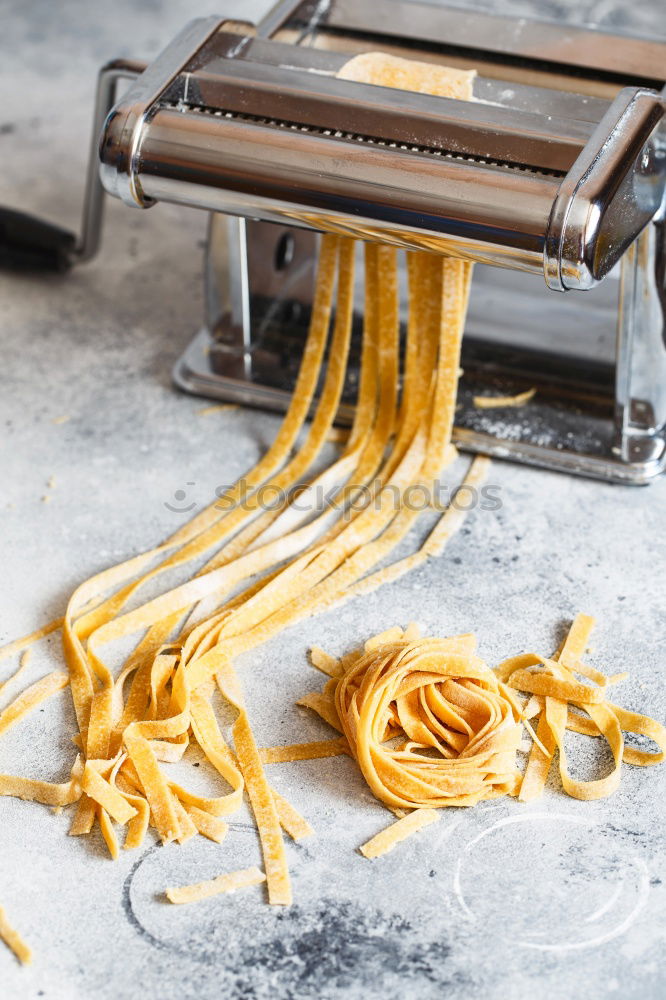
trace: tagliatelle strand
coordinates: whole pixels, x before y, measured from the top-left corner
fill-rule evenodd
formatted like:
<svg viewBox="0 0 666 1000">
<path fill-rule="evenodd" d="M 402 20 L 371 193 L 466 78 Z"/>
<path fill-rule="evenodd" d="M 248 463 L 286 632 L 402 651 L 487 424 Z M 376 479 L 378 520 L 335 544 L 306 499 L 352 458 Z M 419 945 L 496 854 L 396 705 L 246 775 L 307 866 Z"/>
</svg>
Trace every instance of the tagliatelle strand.
<svg viewBox="0 0 666 1000">
<path fill-rule="evenodd" d="M 166 893 L 167 899 L 174 904 L 183 904 L 197 902 L 219 894 L 235 892 L 239 889 L 259 884 L 267 880 L 265 876 L 257 867 L 247 869 L 223 875 L 207 882 L 176 888 L 167 888 Z"/>
<path fill-rule="evenodd" d="M 564 790 L 573 797 L 584 800 L 597 799 L 611 794 L 619 787 L 622 761 L 638 766 L 647 766 L 663 761 L 666 749 L 666 728 L 649 717 L 629 712 L 606 700 L 606 690 L 612 679 L 582 663 L 581 659 L 595 623 L 591 616 L 578 614 L 560 651 L 553 660 L 529 654 L 505 663 L 500 667 L 500 674 L 508 685 L 542 695 L 544 706 L 539 717 L 537 736 L 542 745 L 533 744 L 520 793 L 522 801 L 534 799 L 543 793 L 554 754 L 558 750 L 560 776 Z M 605 777 L 588 781 L 576 780 L 570 775 L 564 740 L 567 729 L 586 734 L 602 736 L 607 740 L 614 760 L 613 770 Z M 661 752 L 655 753 L 625 747 L 623 730 L 649 736 L 658 746 Z M 576 681 L 573 671 L 596 679 L 598 686 L 594 688 Z"/>
<path fill-rule="evenodd" d="M 400 842 L 438 819 L 437 813 L 431 809 L 417 809 L 394 823 L 361 846 L 359 850 L 367 859 L 375 859 L 389 852 Z"/>
<path fill-rule="evenodd" d="M 500 408 L 506 407 L 511 408 L 518 408 L 523 406 L 535 396 L 536 392 L 536 388 L 531 388 L 523 392 L 514 395 L 494 396 L 473 396 L 473 402 L 474 406 L 481 409 Z"/>
<path fill-rule="evenodd" d="M 259 753 L 262 763 L 269 764 L 319 759 L 334 756 L 349 754 L 349 748 L 345 739 L 333 739 L 307 743 L 287 745 L 260 749 Z"/>
<path fill-rule="evenodd" d="M 66 806 L 76 802 L 82 797 L 81 780 L 84 766 L 78 756 L 71 773 L 70 780 L 62 783 L 56 783 L 5 774 L 0 774 L 0 796 L 5 795 L 36 802 L 56 808 Z"/>
<path fill-rule="evenodd" d="M 230 661 L 221 663 L 215 676 L 219 688 L 223 696 L 239 713 L 233 728 L 235 750 L 256 820 L 264 855 L 266 878 L 270 903 L 280 905 L 290 905 L 292 898 L 290 882 L 279 818 L 271 790 L 266 780 L 258 751 L 245 708 L 241 688 Z"/>
<path fill-rule="evenodd" d="M 63 623 L 63 618 L 59 618 L 52 621 L 27 635 L 6 644 L 0 648 L 0 660 L 10 657 L 23 650 L 31 647 L 34 643 L 60 629 Z"/>
<path fill-rule="evenodd" d="M 17 931 L 13 928 L 8 919 L 3 908 L 0 906 L 0 938 L 13 952 L 21 964 L 29 964 L 32 959 L 32 955 L 31 950 Z"/>
<path fill-rule="evenodd" d="M 187 810 L 199 833 L 208 839 L 218 844 L 222 843 L 228 831 L 228 825 L 219 818 L 195 806 L 186 806 Z"/>
<path fill-rule="evenodd" d="M 7 685 L 16 683 L 29 666 L 31 658 L 32 649 L 29 645 L 22 653 L 20 658 L 19 667 L 8 677 L 4 681 L 0 682 L 0 692 L 2 692 Z"/>
<path fill-rule="evenodd" d="M 295 841 L 314 835 L 314 830 L 301 814 L 279 793 L 274 789 L 272 789 L 272 795 L 280 824 L 285 832 Z"/>
<path fill-rule="evenodd" d="M 10 703 L 0 714 L 0 735 L 2 735 L 47 699 L 68 685 L 69 681 L 68 675 L 60 671 L 56 671 L 47 675 L 27 688 Z"/>
</svg>

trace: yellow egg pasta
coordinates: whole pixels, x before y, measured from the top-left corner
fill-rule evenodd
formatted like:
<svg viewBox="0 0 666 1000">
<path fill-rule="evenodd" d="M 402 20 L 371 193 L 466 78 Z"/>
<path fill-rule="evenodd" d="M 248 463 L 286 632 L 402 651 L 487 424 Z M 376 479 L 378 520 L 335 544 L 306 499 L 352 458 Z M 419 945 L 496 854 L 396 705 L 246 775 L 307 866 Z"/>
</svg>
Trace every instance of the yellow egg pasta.
<svg viewBox="0 0 666 1000">
<path fill-rule="evenodd" d="M 662 762 L 666 752 L 666 728 L 651 718 L 622 709 L 606 700 L 606 692 L 619 675 L 609 677 L 581 661 L 595 620 L 584 614 L 576 616 L 561 650 L 551 658 L 529 652 L 505 660 L 493 671 L 476 653 L 476 638 L 470 634 L 442 639 L 423 639 L 412 625 L 404 632 L 394 627 L 366 641 L 363 647 L 338 660 L 327 658 L 337 665 L 323 692 L 314 692 L 299 700 L 344 733 L 351 753 L 375 796 L 394 811 L 473 805 L 482 800 L 508 794 L 527 802 L 542 795 L 557 750 L 563 791 L 578 799 L 598 799 L 609 795 L 619 787 L 622 761 L 644 767 Z M 606 738 L 615 763 L 610 775 L 587 782 L 571 777 L 564 742 L 567 730 Z M 660 749 L 657 753 L 625 747 L 623 730 L 650 737 Z M 521 776 L 516 763 L 516 753 L 523 748 L 523 726 L 532 740 L 525 772 Z M 595 686 L 578 682 L 575 673 L 594 679 Z M 523 691 L 532 695 L 523 704 L 516 694 Z M 529 721 L 537 719 L 536 733 Z M 411 829 L 407 823 L 395 829 Z"/>
<path fill-rule="evenodd" d="M 513 699 L 489 667 L 475 653 L 461 652 L 458 638 L 444 640 L 431 639 L 395 640 L 379 645 L 371 645 L 336 683 L 334 694 L 335 708 L 352 753 L 374 795 L 390 807 L 404 809 L 474 804 L 480 800 L 514 792 L 519 779 L 514 757 L 522 736 L 520 717 Z"/>
<path fill-rule="evenodd" d="M 31 950 L 16 930 L 10 924 L 2 907 L 0 907 L 0 938 L 14 953 L 17 959 L 23 964 L 29 964 L 32 959 L 32 955 Z"/>
<path fill-rule="evenodd" d="M 314 830 L 303 816 L 281 795 L 275 789 L 271 789 L 272 796 L 280 824 L 283 830 L 295 841 L 305 838 L 314 834 Z"/>
<path fill-rule="evenodd" d="M 265 876 L 258 868 L 255 867 L 219 876 L 209 881 L 177 888 L 167 888 L 166 893 L 167 899 L 174 904 L 183 904 L 201 901 L 219 894 L 232 893 L 239 889 L 259 884 L 266 880 Z"/>
<path fill-rule="evenodd" d="M 474 406 L 480 409 L 503 408 L 518 408 L 527 404 L 536 394 L 536 388 L 530 388 L 530 389 L 514 395 L 494 396 L 482 396 L 474 395 L 473 400 Z"/>
<path fill-rule="evenodd" d="M 68 674 L 53 674 L 19 696 L 0 717 L 0 728 L 7 729 L 68 680 L 80 730 L 72 737 L 84 756 L 79 772 L 61 786 L 8 775 L 0 777 L 0 792 L 59 805 L 77 803 L 69 833 L 86 836 L 98 822 L 112 855 L 118 852 L 115 824 L 126 825 L 125 848 L 138 847 L 150 825 L 164 842 L 188 840 L 195 830 L 220 841 L 227 829 L 220 819 L 237 809 L 247 789 L 256 815 L 264 848 L 270 899 L 284 904 L 290 900 L 281 826 L 302 835 L 305 825 L 280 798 L 280 817 L 261 762 L 313 758 L 348 752 L 345 740 L 259 752 L 237 682 L 229 686 L 232 658 L 266 641 L 288 625 L 353 595 L 355 587 L 383 583 L 371 570 L 407 536 L 419 514 L 401 501 L 409 487 L 425 486 L 456 456 L 450 438 L 459 356 L 471 271 L 466 263 L 415 253 L 407 254 L 409 314 L 404 360 L 399 338 L 398 257 L 393 247 L 365 245 L 365 315 L 359 391 L 354 425 L 342 434 L 333 430 L 347 369 L 353 309 L 356 245 L 350 238 L 329 234 L 322 237 L 310 329 L 297 382 L 286 417 L 269 451 L 243 479 L 159 546 L 95 576 L 75 591 L 62 618 L 1 650 L 0 657 L 13 655 L 61 627 Z M 474 74 L 371 54 L 353 59 L 340 73 L 345 78 L 469 98 Z M 179 760 L 192 742 L 198 744 L 225 786 L 216 797 L 199 796 L 167 780 L 161 764 Z M 321 482 L 341 493 L 331 511 L 301 515 L 289 498 L 289 491 L 304 481 L 306 490 Z M 223 741 L 212 705 L 212 678 L 237 717 L 233 752 Z M 142 602 L 141 590 L 204 556 L 205 562 L 194 576 Z M 115 673 L 105 660 L 105 647 L 136 633 L 137 646 Z M 339 440 L 342 452 L 322 477 L 307 478 L 323 447 L 332 436 Z M 262 510 L 257 495 L 261 488 L 285 492 L 286 500 L 277 510 Z M 349 501 L 365 490 L 372 502 L 365 508 Z M 449 507 L 440 522 L 447 525 L 463 518 Z M 418 553 L 419 562 L 436 554 L 432 545 Z"/>
<path fill-rule="evenodd" d="M 27 688 L 0 713 L 0 736 L 36 708 L 44 701 L 68 685 L 69 681 L 68 675 L 60 671 L 56 671 L 44 677 Z"/>
<path fill-rule="evenodd" d="M 505 794 L 530 798 L 541 793 L 556 749 L 565 790 L 582 798 L 600 797 L 617 787 L 622 761 L 642 765 L 660 762 L 666 746 L 663 726 L 606 701 L 613 681 L 583 662 L 590 621 L 578 618 L 558 658 L 523 654 L 492 670 L 478 655 L 474 636 L 466 634 L 444 639 L 421 638 L 419 627 L 390 628 L 339 660 L 313 646 L 311 662 L 328 677 L 326 687 L 299 700 L 341 734 L 333 738 L 260 749 L 235 665 L 239 658 L 298 622 L 374 590 L 441 555 L 467 514 L 453 503 L 444 506 L 417 550 L 403 554 L 423 507 L 408 502 L 412 491 L 429 492 L 457 454 L 451 442 L 463 332 L 472 272 L 469 262 L 416 251 L 406 252 L 407 324 L 402 337 L 398 250 L 392 246 L 363 243 L 364 317 L 358 390 L 352 427 L 341 433 L 334 428 L 348 371 L 357 265 L 357 243 L 343 233 L 322 233 L 309 329 L 290 405 L 272 444 L 251 470 L 160 545 L 93 576 L 73 592 L 62 618 L 0 649 L 0 660 L 20 653 L 59 628 L 67 673 L 55 671 L 27 688 L 0 713 L 0 736 L 47 698 L 68 685 L 77 722 L 72 738 L 80 753 L 66 783 L 0 774 L 0 793 L 57 807 L 74 806 L 69 835 L 86 836 L 98 826 L 112 858 L 119 856 L 119 830 L 123 827 L 124 849 L 141 847 L 150 829 L 164 842 L 186 843 L 198 834 L 225 848 L 227 821 L 247 796 L 256 824 L 266 871 L 252 868 L 195 885 L 165 890 L 170 903 L 188 903 L 266 881 L 269 903 L 286 907 L 293 898 L 283 834 L 297 840 L 315 833 L 305 818 L 269 784 L 264 767 L 351 754 L 371 788 L 399 819 L 361 848 L 366 857 L 378 857 L 435 818 L 437 807 L 467 805 Z M 351 60 L 339 73 L 345 79 L 470 100 L 474 73 L 367 52 Z M 612 774 L 593 783 L 571 778 L 562 740 L 567 729 L 607 738 L 616 762 Z M 202 753 L 214 770 L 217 788 L 203 795 L 171 780 L 165 766 L 188 758 Z M 537 732 L 524 778 L 516 767 L 516 753 L 530 724 L 521 696 L 526 694 Z M 476 457 L 459 485 L 479 490 L 489 470 L 488 458 Z M 624 746 L 623 730 L 648 736 L 660 746 L 659 754 Z M 29 951 L 0 913 L 0 935 L 23 961 Z M 230 744 L 226 743 L 215 703 L 220 699 L 233 718 Z M 130 639 L 135 648 L 118 664 L 109 646 Z M 323 511 L 302 502 L 322 490 L 333 499 Z M 333 438 L 337 455 L 321 472 L 323 448 Z M 268 493 L 279 503 L 261 506 Z"/>
<path fill-rule="evenodd" d="M 387 853 L 403 840 L 420 830 L 427 825 L 437 820 L 437 813 L 431 809 L 417 809 L 397 821 L 362 845 L 359 850 L 367 859 L 374 859 Z"/>
<path fill-rule="evenodd" d="M 266 748 L 262 748 L 259 752 L 262 763 L 269 764 L 318 759 L 346 754 L 350 751 L 346 739 L 331 739 L 319 741 Z"/>
</svg>

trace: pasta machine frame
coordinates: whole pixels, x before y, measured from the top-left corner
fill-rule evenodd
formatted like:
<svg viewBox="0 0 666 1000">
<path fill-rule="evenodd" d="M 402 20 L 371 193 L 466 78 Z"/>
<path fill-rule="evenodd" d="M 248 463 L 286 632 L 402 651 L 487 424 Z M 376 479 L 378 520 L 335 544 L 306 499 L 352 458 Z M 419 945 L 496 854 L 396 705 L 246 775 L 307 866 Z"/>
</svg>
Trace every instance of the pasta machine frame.
<svg viewBox="0 0 666 1000">
<path fill-rule="evenodd" d="M 282 411 L 288 404 L 311 308 L 318 233 L 327 230 L 413 249 L 457 255 L 476 263 L 463 355 L 454 441 L 464 449 L 610 481 L 644 484 L 666 468 L 665 107 L 666 43 L 396 0 L 281 0 L 258 25 L 218 18 L 195 19 L 149 67 L 120 60 L 102 69 L 81 240 L 58 245 L 59 263 L 88 259 L 98 248 L 103 188 L 132 206 L 147 207 L 164 200 L 210 211 L 206 263 L 205 324 L 175 368 L 175 382 L 188 392 Z M 355 53 L 377 50 L 478 71 L 471 103 L 337 80 L 336 71 Z M 505 394 L 536 386 L 536 396 L 522 409 L 478 409 L 473 397 L 490 389 Z M 338 420 L 351 419 L 355 386 L 353 364 Z M 135 80 L 117 102 L 116 84 L 122 77 Z M 362 320 L 359 307 L 354 320 L 356 355 Z"/>
</svg>

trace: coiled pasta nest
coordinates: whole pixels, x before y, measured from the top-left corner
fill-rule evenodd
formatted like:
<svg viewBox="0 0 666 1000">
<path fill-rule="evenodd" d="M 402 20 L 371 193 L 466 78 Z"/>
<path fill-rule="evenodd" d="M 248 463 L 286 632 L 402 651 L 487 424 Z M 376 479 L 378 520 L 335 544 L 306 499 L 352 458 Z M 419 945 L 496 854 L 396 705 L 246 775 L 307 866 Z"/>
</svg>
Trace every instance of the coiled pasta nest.
<svg viewBox="0 0 666 1000">
<path fill-rule="evenodd" d="M 516 767 L 516 753 L 521 739 L 520 708 L 511 692 L 473 651 L 473 636 L 453 639 L 424 639 L 392 642 L 366 651 L 338 680 L 335 687 L 335 707 L 352 754 L 374 794 L 393 808 L 468 806 L 482 800 L 516 792 L 521 777 Z"/>
</svg>

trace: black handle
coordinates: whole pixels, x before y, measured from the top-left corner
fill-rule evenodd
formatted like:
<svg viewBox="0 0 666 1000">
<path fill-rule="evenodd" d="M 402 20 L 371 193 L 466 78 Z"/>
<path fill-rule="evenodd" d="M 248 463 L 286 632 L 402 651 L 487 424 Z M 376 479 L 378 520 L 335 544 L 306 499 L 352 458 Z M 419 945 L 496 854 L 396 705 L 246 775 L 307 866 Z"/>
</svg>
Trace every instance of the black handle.
<svg viewBox="0 0 666 1000">
<path fill-rule="evenodd" d="M 28 214 L 0 207 L 0 268 L 18 271 L 63 272 L 67 271 L 73 263 L 76 238 L 73 233 Z"/>
</svg>

